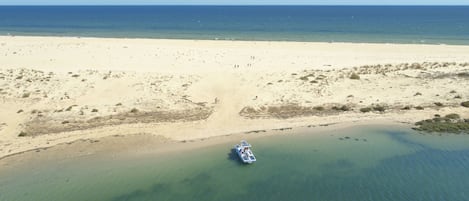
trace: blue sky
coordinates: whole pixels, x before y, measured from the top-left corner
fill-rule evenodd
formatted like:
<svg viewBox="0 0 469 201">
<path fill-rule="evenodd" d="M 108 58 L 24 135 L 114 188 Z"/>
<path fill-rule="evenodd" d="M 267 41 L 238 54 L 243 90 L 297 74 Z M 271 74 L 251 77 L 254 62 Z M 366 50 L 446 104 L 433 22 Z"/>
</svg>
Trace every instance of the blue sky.
<svg viewBox="0 0 469 201">
<path fill-rule="evenodd" d="M 147 4 L 156 5 L 229 5 L 469 5 L 469 0 L 373 0 L 299 0 L 0 0 L 0 5 L 149 5 Z"/>
</svg>

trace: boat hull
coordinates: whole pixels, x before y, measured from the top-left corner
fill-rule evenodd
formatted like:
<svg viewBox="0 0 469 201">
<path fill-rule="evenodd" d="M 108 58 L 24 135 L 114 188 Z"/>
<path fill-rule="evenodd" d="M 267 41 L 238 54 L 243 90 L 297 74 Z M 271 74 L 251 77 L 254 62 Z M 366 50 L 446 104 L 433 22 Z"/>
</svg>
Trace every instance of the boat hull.
<svg viewBox="0 0 469 201">
<path fill-rule="evenodd" d="M 242 146 L 240 145 L 236 145 L 235 148 L 235 150 L 238 156 L 243 163 L 250 164 L 256 161 L 256 159 L 254 155 L 250 149 Z"/>
</svg>

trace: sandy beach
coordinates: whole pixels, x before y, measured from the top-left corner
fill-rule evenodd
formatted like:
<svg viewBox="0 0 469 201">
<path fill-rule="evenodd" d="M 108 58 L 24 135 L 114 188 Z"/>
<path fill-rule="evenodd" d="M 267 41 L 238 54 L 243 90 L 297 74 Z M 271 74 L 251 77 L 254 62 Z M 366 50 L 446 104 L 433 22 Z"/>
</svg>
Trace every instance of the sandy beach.
<svg viewBox="0 0 469 201">
<path fill-rule="evenodd" d="M 233 134 L 294 127 L 356 122 L 379 121 L 412 123 L 439 115 L 455 113 L 469 119 L 469 108 L 461 106 L 461 102 L 469 100 L 469 46 L 389 44 L 285 42 L 227 41 L 140 39 L 79 38 L 65 37 L 24 37 L 0 36 L 0 158 L 30 150 L 83 140 L 95 140 L 111 136 L 129 136 L 139 134 L 158 136 L 159 141 L 185 141 Z"/>
</svg>

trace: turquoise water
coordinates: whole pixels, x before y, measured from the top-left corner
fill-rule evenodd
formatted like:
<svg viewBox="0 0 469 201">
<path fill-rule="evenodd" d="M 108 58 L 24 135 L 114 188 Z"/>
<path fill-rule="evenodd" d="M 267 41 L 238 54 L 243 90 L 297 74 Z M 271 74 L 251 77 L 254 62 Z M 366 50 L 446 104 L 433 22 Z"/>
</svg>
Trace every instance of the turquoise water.
<svg viewBox="0 0 469 201">
<path fill-rule="evenodd" d="M 409 129 L 396 127 L 378 127 L 362 126 L 317 133 L 308 129 L 293 129 L 292 133 L 251 139 L 258 162 L 252 165 L 242 165 L 230 149 L 235 141 L 179 153 L 155 154 L 117 159 L 106 155 L 90 156 L 44 163 L 0 172 L 0 200 L 16 201 L 23 200 L 43 201 L 48 200 L 107 200 L 111 201 L 138 200 L 243 200 L 310 200 L 341 201 L 346 200 L 379 201 L 421 201 L 437 200 L 460 201 L 469 200 L 469 141 L 466 135 L 451 135 L 435 136 L 418 134 Z"/>
<path fill-rule="evenodd" d="M 37 7 L 27 6 L 0 6 L 0 35 L 25 35 L 80 36 L 103 37 L 191 39 L 251 40 L 298 41 L 345 42 L 367 42 L 392 43 L 469 44 L 469 6 L 41 6 Z"/>
</svg>

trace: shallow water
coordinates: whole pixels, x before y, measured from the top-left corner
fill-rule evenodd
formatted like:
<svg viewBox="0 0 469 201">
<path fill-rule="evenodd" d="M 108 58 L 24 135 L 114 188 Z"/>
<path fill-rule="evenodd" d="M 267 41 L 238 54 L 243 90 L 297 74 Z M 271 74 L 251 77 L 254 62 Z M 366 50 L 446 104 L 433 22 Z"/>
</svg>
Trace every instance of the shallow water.
<svg viewBox="0 0 469 201">
<path fill-rule="evenodd" d="M 242 165 L 230 149 L 236 141 L 220 144 L 206 148 L 176 153 L 147 155 L 141 157 L 114 159 L 110 155 L 90 156 L 32 165 L 26 167 L 7 170 L 0 173 L 0 200 L 70 200 L 107 200 L 112 201 L 135 200 L 327 200 L 331 201 L 342 200 L 407 200 L 412 201 L 445 200 L 458 201 L 469 200 L 469 175 L 467 171 L 469 167 L 469 136 L 459 135 L 434 136 L 418 134 L 407 128 L 391 127 L 360 126 L 352 128 L 331 130 L 320 134 L 311 129 L 295 129 L 285 134 L 266 137 L 257 137 L 249 140 L 259 161 L 252 165 Z"/>
</svg>

